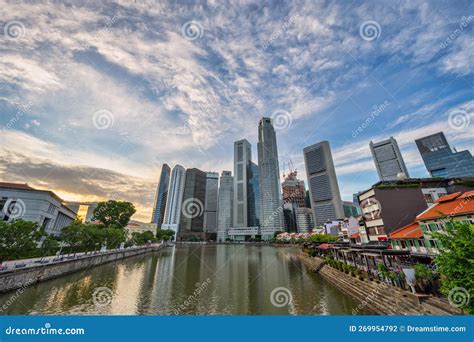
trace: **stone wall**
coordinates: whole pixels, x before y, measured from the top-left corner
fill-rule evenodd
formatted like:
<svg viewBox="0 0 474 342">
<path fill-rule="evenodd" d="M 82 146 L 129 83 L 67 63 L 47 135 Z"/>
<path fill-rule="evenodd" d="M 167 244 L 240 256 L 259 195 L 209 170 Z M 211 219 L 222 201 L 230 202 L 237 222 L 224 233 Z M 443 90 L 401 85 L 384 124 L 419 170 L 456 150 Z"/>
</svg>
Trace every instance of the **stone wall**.
<svg viewBox="0 0 474 342">
<path fill-rule="evenodd" d="M 353 310 L 353 314 L 357 315 L 359 310 L 363 308 L 367 308 L 377 314 L 384 315 L 458 315 L 463 314 L 461 310 L 451 307 L 445 299 L 428 296 L 419 296 L 384 283 L 375 281 L 363 280 L 340 271 L 325 264 L 323 259 L 316 257 L 310 257 L 304 253 L 299 254 L 300 260 L 313 272 L 319 272 L 319 274 L 338 288 L 360 302 L 359 306 Z"/>
<path fill-rule="evenodd" d="M 17 288 L 24 287 L 43 281 L 96 266 L 134 256 L 159 250 L 166 245 L 161 245 L 157 246 L 151 246 L 140 248 L 109 252 L 82 257 L 78 259 L 67 260 L 62 262 L 50 264 L 40 265 L 23 269 L 17 269 L 0 274 L 0 292 L 6 292 Z"/>
</svg>

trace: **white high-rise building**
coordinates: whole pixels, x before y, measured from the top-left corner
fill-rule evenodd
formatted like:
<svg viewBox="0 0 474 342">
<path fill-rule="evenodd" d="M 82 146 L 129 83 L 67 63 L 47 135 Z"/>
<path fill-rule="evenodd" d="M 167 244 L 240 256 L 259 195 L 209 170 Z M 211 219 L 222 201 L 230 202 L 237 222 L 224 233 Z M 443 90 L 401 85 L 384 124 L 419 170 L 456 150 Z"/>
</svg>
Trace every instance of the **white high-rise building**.
<svg viewBox="0 0 474 342">
<path fill-rule="evenodd" d="M 258 164 L 260 172 L 260 206 L 261 216 L 260 220 L 261 228 L 261 235 L 263 240 L 272 239 L 275 232 L 284 230 L 283 223 L 283 211 L 278 158 L 276 135 L 271 118 L 264 117 L 259 121 L 258 136 Z"/>
<path fill-rule="evenodd" d="M 371 142 L 369 144 L 374 161 L 380 180 L 382 181 L 399 180 L 399 174 L 404 174 L 405 178 L 409 178 L 409 174 L 399 148 L 396 140 L 392 136 L 391 138 L 378 142 Z"/>
<path fill-rule="evenodd" d="M 234 189 L 233 179 L 231 171 L 222 171 L 220 182 L 218 197 L 218 219 L 217 242 L 225 242 L 228 237 L 228 231 L 233 225 L 233 211 Z"/>
<path fill-rule="evenodd" d="M 183 197 L 184 188 L 185 182 L 185 168 L 180 165 L 176 165 L 172 171 L 168 192 L 168 197 L 166 205 L 165 214 L 162 229 L 172 229 L 175 233 L 175 239 L 178 232 L 181 214 L 181 208 Z"/>
</svg>

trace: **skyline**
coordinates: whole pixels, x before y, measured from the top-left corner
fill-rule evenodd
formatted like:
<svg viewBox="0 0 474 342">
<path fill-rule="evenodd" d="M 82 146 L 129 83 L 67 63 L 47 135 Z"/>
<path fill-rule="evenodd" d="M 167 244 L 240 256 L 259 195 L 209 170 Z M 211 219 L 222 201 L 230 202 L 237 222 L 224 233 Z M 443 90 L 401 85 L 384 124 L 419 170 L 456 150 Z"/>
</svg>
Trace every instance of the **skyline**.
<svg viewBox="0 0 474 342">
<path fill-rule="evenodd" d="M 65 200 L 97 200 L 115 196 L 135 203 L 138 212 L 135 218 L 149 221 L 162 163 L 210 171 L 233 170 L 233 141 L 248 139 L 252 145 L 252 155 L 257 156 L 257 126 L 260 116 L 280 118 L 276 125 L 281 175 L 285 171 L 282 165 L 291 159 L 298 170 L 298 177 L 306 181 L 302 148 L 324 140 L 330 141 L 342 199 L 352 201 L 352 194 L 368 188 L 379 180 L 368 143 L 395 137 L 411 177 L 429 177 L 414 140 L 441 131 L 445 132 L 449 143 L 459 150 L 473 150 L 469 121 L 474 120 L 474 101 L 472 97 L 474 62 L 469 58 L 472 41 L 469 36 L 474 19 L 466 9 L 474 9 L 469 1 L 390 5 L 371 2 L 358 5 L 309 3 L 248 5 L 218 4 L 179 6 L 165 4 L 121 3 L 74 5 L 74 18 L 70 18 L 67 5 L 9 3 L 2 16 L 0 75 L 2 143 L 0 150 L 0 177 L 5 181 L 26 182 L 34 187 L 52 189 Z M 368 21 L 374 21 L 375 37 L 367 36 L 359 29 Z M 460 125 L 454 118 L 466 119 Z"/>
</svg>

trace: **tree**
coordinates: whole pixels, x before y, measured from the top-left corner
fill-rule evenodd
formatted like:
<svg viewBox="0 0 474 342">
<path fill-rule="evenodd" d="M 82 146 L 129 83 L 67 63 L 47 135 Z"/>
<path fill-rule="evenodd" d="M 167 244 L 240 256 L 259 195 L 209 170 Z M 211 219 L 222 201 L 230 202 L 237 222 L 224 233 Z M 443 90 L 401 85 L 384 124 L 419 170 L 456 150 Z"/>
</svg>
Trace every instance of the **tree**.
<svg viewBox="0 0 474 342">
<path fill-rule="evenodd" d="M 46 235 L 43 241 L 42 240 L 41 248 L 42 254 L 43 256 L 54 255 L 59 246 L 58 238 L 51 235 Z"/>
<path fill-rule="evenodd" d="M 84 224 L 83 224 L 79 221 L 75 221 L 68 226 L 63 228 L 61 232 L 60 239 L 64 242 L 70 247 L 74 249 L 74 248 L 78 248 L 82 243 L 84 238 L 83 235 L 83 231 L 82 231 Z"/>
<path fill-rule="evenodd" d="M 441 276 L 441 292 L 450 298 L 458 296 L 466 299 L 461 301 L 462 305 L 460 307 L 469 313 L 474 314 L 474 225 L 465 223 L 451 221 L 445 224 L 445 230 L 433 233 L 433 235 L 441 244 L 440 255 L 436 257 L 435 261 L 437 269 Z"/>
<path fill-rule="evenodd" d="M 149 242 L 156 242 L 156 239 L 152 231 L 146 231 L 142 233 L 135 232 L 133 233 L 132 234 L 131 242 L 135 245 L 139 246 L 147 244 Z"/>
<path fill-rule="evenodd" d="M 11 222 L 0 221 L 0 262 L 11 259 L 17 259 L 31 256 L 37 249 L 37 243 L 43 234 L 37 223 L 21 220 L 15 220 Z"/>
<path fill-rule="evenodd" d="M 175 233 L 173 230 L 169 229 L 165 230 L 161 229 L 158 229 L 156 235 L 157 240 L 162 241 L 160 240 L 168 241 L 173 239 L 175 234 Z"/>
<path fill-rule="evenodd" d="M 124 228 L 129 223 L 130 219 L 136 210 L 133 204 L 129 202 L 121 201 L 110 200 L 105 202 L 99 202 L 97 206 L 94 211 L 93 218 L 94 220 L 98 220 L 106 227 Z"/>
</svg>

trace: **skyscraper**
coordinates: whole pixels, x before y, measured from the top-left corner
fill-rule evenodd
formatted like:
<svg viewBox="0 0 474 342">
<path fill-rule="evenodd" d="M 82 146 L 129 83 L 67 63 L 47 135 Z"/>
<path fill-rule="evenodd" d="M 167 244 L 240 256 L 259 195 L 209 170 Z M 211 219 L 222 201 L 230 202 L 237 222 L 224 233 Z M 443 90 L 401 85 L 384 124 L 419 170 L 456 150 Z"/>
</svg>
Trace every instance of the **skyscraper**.
<svg viewBox="0 0 474 342">
<path fill-rule="evenodd" d="M 204 232 L 204 215 L 205 203 L 206 189 L 207 173 L 196 168 L 191 168 L 186 170 L 186 178 L 184 187 L 183 200 L 181 210 L 181 218 L 178 237 L 181 240 L 206 240 L 206 235 Z"/>
<path fill-rule="evenodd" d="M 313 210 L 313 218 L 316 226 L 322 226 L 327 220 L 331 221 L 344 218 L 344 214 L 336 175 L 331 152 L 330 146 L 328 141 L 324 141 L 307 147 L 303 151 L 304 155 L 308 185 L 310 194 L 311 206 Z"/>
<path fill-rule="evenodd" d="M 162 167 L 160 178 L 155 195 L 154 206 L 151 223 L 155 223 L 159 230 L 163 222 L 167 199 L 169 184 L 171 170 L 169 166 L 165 163 Z"/>
<path fill-rule="evenodd" d="M 284 180 L 282 184 L 283 203 L 284 211 L 284 216 L 285 230 L 291 232 L 297 232 L 297 224 L 296 209 L 306 207 L 305 198 L 306 193 L 305 188 L 304 181 L 297 178 L 297 171 L 290 169 L 289 173 L 285 176 L 284 174 Z"/>
<path fill-rule="evenodd" d="M 371 141 L 369 145 L 380 180 L 383 181 L 397 180 L 400 173 L 405 174 L 406 178 L 409 178 L 409 174 L 403 159 L 396 140 L 392 137 L 391 138 L 375 143 Z"/>
<path fill-rule="evenodd" d="M 245 139 L 234 142 L 234 213 L 233 226 L 237 228 L 242 227 L 249 227 L 249 201 L 248 203 L 249 195 L 249 180 L 251 177 L 251 144 Z"/>
<path fill-rule="evenodd" d="M 218 196 L 218 190 L 219 174 L 216 172 L 207 172 L 206 179 L 206 187 L 204 209 L 204 230 L 209 233 L 217 233 L 217 218 Z"/>
<path fill-rule="evenodd" d="M 261 231 L 262 239 L 267 240 L 273 238 L 274 232 L 283 231 L 283 210 L 280 186 L 280 179 L 278 157 L 277 144 L 275 131 L 272 122 L 270 118 L 263 117 L 259 122 L 258 133 L 258 164 L 260 172 L 260 189 Z"/>
<path fill-rule="evenodd" d="M 223 171 L 220 180 L 220 184 L 218 194 L 218 222 L 217 237 L 217 241 L 222 242 L 226 240 L 228 236 L 227 232 L 233 225 L 233 211 L 234 189 L 233 179 L 231 171 Z"/>
<path fill-rule="evenodd" d="M 170 182 L 168 191 L 168 195 L 162 229 L 170 229 L 175 231 L 175 239 L 178 232 L 180 222 L 181 214 L 181 207 L 183 196 L 185 180 L 185 171 L 184 167 L 180 165 L 176 165 L 172 170 Z"/>
<path fill-rule="evenodd" d="M 415 140 L 416 143 L 425 165 L 428 171 L 432 177 L 442 177 L 446 178 L 453 177 L 469 177 L 474 176 L 474 158 L 468 150 L 453 152 L 450 147 L 443 132 L 440 132 Z"/>
<path fill-rule="evenodd" d="M 257 164 L 250 162 L 250 176 L 248 184 L 249 194 L 248 200 L 249 226 L 254 227 L 260 227 L 260 182 L 259 169 Z"/>
</svg>

